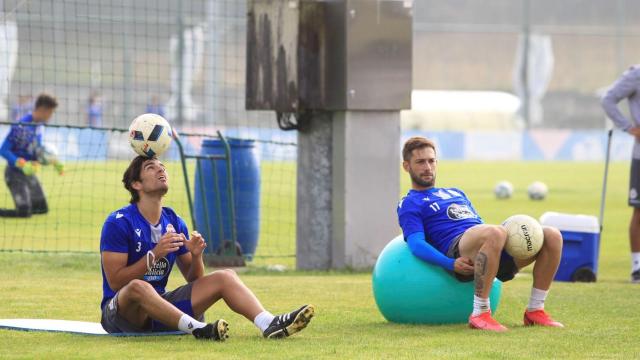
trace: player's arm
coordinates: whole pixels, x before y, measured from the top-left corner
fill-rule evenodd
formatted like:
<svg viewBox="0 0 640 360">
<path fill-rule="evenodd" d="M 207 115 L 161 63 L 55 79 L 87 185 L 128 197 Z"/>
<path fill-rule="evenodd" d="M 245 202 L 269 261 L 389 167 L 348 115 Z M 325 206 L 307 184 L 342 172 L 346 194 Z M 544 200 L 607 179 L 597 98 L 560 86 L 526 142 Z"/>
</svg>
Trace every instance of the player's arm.
<svg viewBox="0 0 640 360">
<path fill-rule="evenodd" d="M 115 252 L 109 251 L 102 251 L 101 253 L 103 269 L 110 288 L 116 292 L 126 285 L 132 280 L 142 278 L 147 270 L 147 262 L 146 257 L 143 257 L 133 264 L 127 266 L 128 257 L 128 253 Z"/>
<path fill-rule="evenodd" d="M 134 263 L 127 266 L 128 258 L 128 254 L 126 244 L 126 238 L 118 228 L 110 233 L 103 229 L 103 235 L 101 241 L 101 252 L 103 269 L 111 290 L 117 291 L 135 279 L 141 279 L 147 271 L 147 261 L 151 262 L 154 258 L 159 259 L 166 256 L 169 253 L 177 251 L 183 244 L 183 238 L 181 234 L 171 233 L 167 233 L 162 237 L 151 251 L 152 255 L 144 256 Z M 105 229 L 109 228 L 106 223 Z M 111 228 L 115 228 L 112 224 Z"/>
<path fill-rule="evenodd" d="M 179 255 L 177 263 L 180 270 L 187 282 L 191 282 L 196 280 L 204 275 L 204 271 L 203 252 L 206 247 L 206 243 L 200 233 L 194 230 L 191 234 L 190 239 L 186 239 L 185 235 L 181 234 L 184 239 L 185 246 L 188 251 L 183 254 Z"/>
<path fill-rule="evenodd" d="M 453 272 L 455 260 L 447 257 L 432 246 L 426 240 L 421 213 L 421 208 L 411 201 L 411 199 L 405 198 L 400 202 L 397 210 L 398 214 L 399 224 L 402 229 L 407 244 L 413 255 L 425 261 L 442 267 Z"/>
<path fill-rule="evenodd" d="M 450 258 L 443 254 L 426 241 L 420 207 L 410 201 L 412 200 L 403 199 L 400 203 L 397 210 L 399 219 L 399 223 L 409 247 L 413 255 L 425 261 L 442 267 L 447 270 L 456 272 L 465 275 L 473 273 L 473 265 L 470 259 L 461 257 L 457 259 Z"/>
<path fill-rule="evenodd" d="M 417 232 L 410 235 L 407 239 L 407 243 L 413 255 L 427 262 L 440 266 L 447 270 L 452 271 L 454 270 L 455 259 L 450 258 L 446 256 L 439 251 L 426 241 L 424 232 Z"/>
<path fill-rule="evenodd" d="M 455 272 L 464 275 L 468 275 L 473 274 L 474 269 L 472 261 L 468 258 L 464 257 L 460 257 L 456 259 L 450 258 L 446 256 L 439 251 L 426 241 L 424 232 L 418 232 L 413 234 L 412 234 L 407 238 L 407 242 L 412 254 L 422 260 L 441 267 L 447 270 Z"/>
<path fill-rule="evenodd" d="M 634 124 L 625 117 L 618 107 L 618 103 L 634 94 L 640 81 L 640 70 L 633 70 L 626 73 L 619 79 L 612 86 L 601 100 L 601 104 L 603 109 L 607 115 L 614 123 L 617 127 L 625 131 L 629 131 L 630 129 L 634 128 Z"/>
<path fill-rule="evenodd" d="M 15 166 L 15 164 L 18 159 L 18 158 L 11 150 L 11 142 L 10 138 L 11 132 L 4 140 L 1 146 L 0 147 L 0 156 L 4 157 L 7 161 L 10 166 Z"/>
</svg>

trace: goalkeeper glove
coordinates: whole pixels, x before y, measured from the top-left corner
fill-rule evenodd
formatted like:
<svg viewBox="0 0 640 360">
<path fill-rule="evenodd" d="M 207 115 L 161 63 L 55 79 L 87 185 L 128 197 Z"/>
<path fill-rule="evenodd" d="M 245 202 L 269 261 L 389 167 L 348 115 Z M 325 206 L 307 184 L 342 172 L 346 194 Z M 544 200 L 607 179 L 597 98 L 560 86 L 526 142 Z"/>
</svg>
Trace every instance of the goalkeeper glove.
<svg viewBox="0 0 640 360">
<path fill-rule="evenodd" d="M 63 175 L 64 173 L 64 164 L 61 162 L 57 161 L 53 163 L 53 165 L 55 169 L 58 173 L 59 175 Z"/>
<path fill-rule="evenodd" d="M 32 161 L 28 161 L 23 158 L 18 158 L 15 163 L 18 168 L 27 176 L 31 176 L 38 172 L 39 168 L 39 163 Z"/>
</svg>

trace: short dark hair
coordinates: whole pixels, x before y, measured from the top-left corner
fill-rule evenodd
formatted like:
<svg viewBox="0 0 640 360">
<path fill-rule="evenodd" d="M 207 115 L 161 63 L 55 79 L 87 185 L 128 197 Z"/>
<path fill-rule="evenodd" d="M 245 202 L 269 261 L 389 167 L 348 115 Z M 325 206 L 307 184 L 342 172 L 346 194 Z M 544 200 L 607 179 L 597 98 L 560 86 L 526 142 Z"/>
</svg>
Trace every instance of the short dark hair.
<svg viewBox="0 0 640 360">
<path fill-rule="evenodd" d="M 41 93 L 37 98 L 34 105 L 35 109 L 42 107 L 50 109 L 54 109 L 57 108 L 58 104 L 57 99 L 52 95 L 45 93 Z"/>
<path fill-rule="evenodd" d="M 138 191 L 132 187 L 133 182 L 141 181 L 141 174 L 143 165 L 145 161 L 152 159 L 147 157 L 142 156 L 138 156 L 133 159 L 128 167 L 125 171 L 123 175 L 122 181 L 125 188 L 130 192 L 131 196 L 130 203 L 133 204 L 139 202 L 140 198 Z"/>
<path fill-rule="evenodd" d="M 407 140 L 403 146 L 402 155 L 404 161 L 409 161 L 411 158 L 413 150 L 420 149 L 427 147 L 433 148 L 435 154 L 436 150 L 435 143 L 432 141 L 423 137 L 412 137 Z"/>
</svg>

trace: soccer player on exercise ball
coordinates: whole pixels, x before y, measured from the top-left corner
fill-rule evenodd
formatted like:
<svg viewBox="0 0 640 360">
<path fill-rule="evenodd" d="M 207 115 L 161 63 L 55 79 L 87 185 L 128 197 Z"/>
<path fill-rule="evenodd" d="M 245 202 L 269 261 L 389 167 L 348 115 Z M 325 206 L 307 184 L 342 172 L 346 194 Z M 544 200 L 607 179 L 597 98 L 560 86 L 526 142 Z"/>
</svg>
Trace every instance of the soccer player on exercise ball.
<svg viewBox="0 0 640 360">
<path fill-rule="evenodd" d="M 533 277 L 533 286 L 528 306 L 524 314 L 524 324 L 557 327 L 564 327 L 561 323 L 553 320 L 544 310 L 544 302 L 560 261 L 562 246 L 562 236 L 556 228 L 544 227 L 544 242 L 542 248 L 535 257 L 525 260 L 514 259 L 503 250 L 508 236 L 503 226 L 484 224 L 480 217 L 465 194 L 460 189 L 435 187 L 437 162 L 435 143 L 423 137 L 413 137 L 405 142 L 402 153 L 404 170 L 411 176 L 412 188 L 400 202 L 397 209 L 400 225 L 411 252 L 420 259 L 442 267 L 452 273 L 460 281 L 475 281 L 475 290 L 472 313 L 469 318 L 469 327 L 477 329 L 501 332 L 508 330 L 491 316 L 489 294 L 495 277 L 503 281 L 511 280 L 520 269 L 534 262 Z"/>
<path fill-rule="evenodd" d="M 219 300 L 223 300 L 231 309 L 253 322 L 266 338 L 284 338 L 305 328 L 315 313 L 313 305 L 305 305 L 292 312 L 275 316 L 266 311 L 254 294 L 240 279 L 232 269 L 220 270 L 204 275 L 203 252 L 207 244 L 202 236 L 195 231 L 189 236 L 186 224 L 172 209 L 162 206 L 162 198 L 169 190 L 169 177 L 163 164 L 158 159 L 139 156 L 132 160 L 123 177 L 124 186 L 131 194 L 130 204 L 110 214 L 103 225 L 100 245 L 103 281 L 102 317 L 101 324 L 108 333 L 180 330 L 192 334 L 199 339 L 224 340 L 227 336 L 228 324 L 221 319 L 208 324 L 204 322 L 203 313 Z M 187 283 L 167 293 L 165 288 L 175 262 Z"/>
</svg>

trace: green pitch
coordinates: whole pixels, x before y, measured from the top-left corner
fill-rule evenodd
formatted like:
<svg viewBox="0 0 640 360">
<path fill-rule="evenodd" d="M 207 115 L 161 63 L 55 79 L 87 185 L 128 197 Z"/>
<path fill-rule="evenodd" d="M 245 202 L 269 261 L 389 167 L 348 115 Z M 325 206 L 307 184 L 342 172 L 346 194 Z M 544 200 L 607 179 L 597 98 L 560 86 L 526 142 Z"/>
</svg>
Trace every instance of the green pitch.
<svg viewBox="0 0 640 360">
<path fill-rule="evenodd" d="M 227 343 L 202 343 L 188 337 L 170 338 L 98 338 L 63 334 L 15 332 L 0 330 L 0 358 L 101 358 L 174 357 L 185 358 L 216 357 L 258 359 L 285 358 L 506 358 L 639 358 L 640 327 L 636 316 L 640 286 L 629 284 L 629 257 L 627 226 L 630 210 L 626 204 L 628 163 L 614 163 L 611 167 L 598 282 L 588 284 L 554 283 L 546 307 L 567 329 L 523 328 L 520 324 L 529 294 L 531 279 L 530 270 L 503 286 L 503 295 L 496 317 L 512 330 L 505 334 L 489 334 L 467 329 L 465 324 L 442 326 L 399 325 L 387 323 L 377 311 L 372 295 L 370 273 L 333 272 L 327 273 L 288 272 L 275 274 L 265 271 L 263 265 L 276 263 L 293 264 L 293 259 L 259 259 L 241 276 L 272 312 L 284 312 L 309 301 L 317 306 L 317 315 L 306 330 L 285 341 L 264 341 L 250 322 L 233 313 L 222 303 L 217 304 L 206 314 L 208 319 L 224 318 L 231 323 L 231 337 Z M 545 211 L 554 211 L 598 215 L 603 165 L 596 163 L 510 163 L 444 162 L 439 167 L 438 184 L 463 188 L 487 223 L 496 223 L 515 213 L 525 213 L 537 217 Z M 99 257 L 95 254 L 54 254 L 0 253 L 0 318 L 53 318 L 99 322 L 101 289 Z M 289 208 L 296 190 L 291 185 L 288 189 L 274 187 L 265 195 L 273 208 Z M 548 200 L 533 203 L 526 198 L 526 185 L 535 180 L 544 181 L 550 188 Z M 516 188 L 514 199 L 496 201 L 491 191 L 498 180 L 510 180 Z M 275 237 L 269 241 L 280 249 L 294 250 L 291 235 L 284 241 Z M 115 208 L 126 201 L 126 193 L 114 193 L 112 204 Z M 29 220 L 22 220 L 23 233 L 40 230 Z M 276 173 L 268 174 L 263 168 L 263 181 L 281 182 Z M 96 236 L 91 249 L 97 249 L 99 229 L 86 228 Z M 182 283 L 176 272 L 170 282 L 170 288 Z M 263 229 L 268 228 L 270 221 L 282 221 L 271 216 L 262 221 Z M 1 219 L 0 235 L 7 234 L 7 221 Z M 404 173 L 401 193 L 405 193 L 408 186 Z M 3 242 L 20 242 L 19 237 L 9 239 L 3 235 Z M 70 224 L 62 221 L 57 226 L 64 231 Z"/>
<path fill-rule="evenodd" d="M 100 231 L 106 217 L 112 212 L 128 204 L 129 194 L 121 184 L 122 174 L 128 165 L 127 161 L 108 161 L 106 162 L 70 162 L 65 166 L 65 175 L 59 176 L 49 167 L 42 168 L 38 176 L 46 193 L 50 210 L 49 214 L 34 216 L 28 219 L 14 219 L 0 218 L 0 251 L 61 252 L 96 252 L 99 248 Z M 259 246 L 256 255 L 259 259 L 277 257 L 279 261 L 293 264 L 295 227 L 295 164 L 263 162 L 261 166 L 261 216 Z M 177 162 L 166 162 L 170 180 L 170 190 L 165 199 L 164 205 L 174 208 L 192 230 L 192 223 L 185 188 L 185 183 L 181 165 Z M 14 208 L 14 203 L 5 184 L 0 184 L 0 208 Z M 192 195 L 194 191 L 195 163 L 189 163 L 188 171 Z"/>
</svg>

